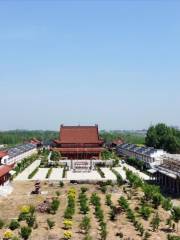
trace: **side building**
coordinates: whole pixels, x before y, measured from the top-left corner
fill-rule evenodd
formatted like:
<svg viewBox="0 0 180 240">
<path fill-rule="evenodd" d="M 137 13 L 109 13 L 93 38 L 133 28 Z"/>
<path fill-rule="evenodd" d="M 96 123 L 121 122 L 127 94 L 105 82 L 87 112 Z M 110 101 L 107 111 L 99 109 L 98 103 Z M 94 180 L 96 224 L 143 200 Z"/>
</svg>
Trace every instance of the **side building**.
<svg viewBox="0 0 180 240">
<path fill-rule="evenodd" d="M 97 125 L 93 126 L 67 126 L 61 125 L 60 128 L 59 140 L 55 140 L 54 142 L 54 146 L 53 150 L 60 152 L 62 158 L 67 159 L 101 159 L 101 154 L 104 149 L 103 150 L 102 144 L 103 146 L 103 141 L 100 139 Z"/>
<path fill-rule="evenodd" d="M 37 146 L 36 144 L 28 143 L 26 144 L 18 145 L 12 148 L 10 148 L 5 151 L 1 151 L 0 154 L 0 164 L 3 165 L 10 165 L 15 164 L 19 162 L 25 158 L 32 156 L 32 155 L 37 153 Z"/>
<path fill-rule="evenodd" d="M 156 183 L 160 185 L 162 189 L 171 194 L 176 194 L 174 195 L 180 196 L 180 160 L 178 159 L 171 158 L 167 157 L 165 157 L 162 164 L 158 166 L 157 165 L 155 169 L 153 172 L 153 177 L 155 177 L 155 179 Z"/>
<path fill-rule="evenodd" d="M 117 154 L 123 156 L 128 157 L 132 157 L 137 159 L 143 161 L 148 168 L 152 168 L 156 165 L 158 165 L 162 163 L 163 161 L 163 156 L 167 153 L 163 150 L 159 149 L 155 149 L 151 147 L 139 146 L 138 145 L 125 143 L 125 144 L 118 145 L 116 149 L 117 150 Z"/>
</svg>

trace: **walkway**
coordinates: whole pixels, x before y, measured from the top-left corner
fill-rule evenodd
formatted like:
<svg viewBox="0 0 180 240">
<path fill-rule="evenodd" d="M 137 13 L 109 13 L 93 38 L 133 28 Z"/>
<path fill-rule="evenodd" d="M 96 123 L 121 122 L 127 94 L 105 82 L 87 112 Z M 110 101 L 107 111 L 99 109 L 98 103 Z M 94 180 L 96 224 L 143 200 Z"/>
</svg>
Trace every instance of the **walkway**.
<svg viewBox="0 0 180 240">
<path fill-rule="evenodd" d="M 19 174 L 17 176 L 14 180 L 17 181 L 22 180 L 20 181 L 28 180 L 29 173 L 30 175 L 36 168 L 37 167 L 40 165 L 40 161 L 42 160 L 37 160 L 35 161 L 22 172 Z"/>
</svg>

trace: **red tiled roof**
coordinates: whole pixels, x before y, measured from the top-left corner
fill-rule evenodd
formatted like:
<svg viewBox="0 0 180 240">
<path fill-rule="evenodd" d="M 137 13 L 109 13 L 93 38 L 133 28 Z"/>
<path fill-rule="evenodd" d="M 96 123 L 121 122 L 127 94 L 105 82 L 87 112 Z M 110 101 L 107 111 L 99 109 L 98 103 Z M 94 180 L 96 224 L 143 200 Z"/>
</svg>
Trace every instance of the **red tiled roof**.
<svg viewBox="0 0 180 240">
<path fill-rule="evenodd" d="M 98 153 L 103 151 L 105 149 L 101 148 L 56 148 L 53 150 L 58 151 L 59 151 L 63 153 Z"/>
<path fill-rule="evenodd" d="M 3 165 L 1 166 L 0 167 L 0 177 L 4 176 L 5 175 L 11 171 L 12 167 L 11 167 L 7 165 Z"/>
<path fill-rule="evenodd" d="M 99 138 L 98 130 L 98 126 L 97 125 L 93 126 L 64 126 L 62 125 L 60 129 L 60 143 L 78 143 L 76 144 L 83 143 L 102 143 L 102 142 Z"/>
<path fill-rule="evenodd" d="M 7 153 L 3 151 L 0 151 L 0 158 L 1 158 L 7 155 Z"/>
</svg>

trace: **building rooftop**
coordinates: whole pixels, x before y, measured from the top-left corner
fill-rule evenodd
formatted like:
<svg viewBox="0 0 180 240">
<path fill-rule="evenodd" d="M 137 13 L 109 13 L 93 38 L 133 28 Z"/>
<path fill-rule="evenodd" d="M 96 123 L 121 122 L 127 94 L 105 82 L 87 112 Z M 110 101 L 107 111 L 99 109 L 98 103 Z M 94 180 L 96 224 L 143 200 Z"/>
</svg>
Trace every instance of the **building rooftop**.
<svg viewBox="0 0 180 240">
<path fill-rule="evenodd" d="M 10 158 L 12 158 L 26 152 L 31 150 L 37 147 L 36 146 L 36 145 L 31 143 L 27 143 L 27 144 L 18 145 L 18 146 L 8 149 L 8 154 Z"/>
<path fill-rule="evenodd" d="M 0 158 L 2 158 L 7 155 L 8 155 L 7 152 L 3 151 L 0 151 Z"/>
<path fill-rule="evenodd" d="M 59 142 L 62 143 L 72 143 L 81 144 L 88 143 L 86 144 L 97 143 L 102 143 L 102 142 L 99 137 L 98 128 L 98 126 L 97 125 L 93 126 L 67 126 L 61 125 L 60 131 Z"/>
<path fill-rule="evenodd" d="M 0 165 L 0 177 L 1 177 L 5 175 L 10 172 L 10 169 L 11 171 L 12 167 L 6 165 L 2 165 L 1 167 Z"/>
</svg>

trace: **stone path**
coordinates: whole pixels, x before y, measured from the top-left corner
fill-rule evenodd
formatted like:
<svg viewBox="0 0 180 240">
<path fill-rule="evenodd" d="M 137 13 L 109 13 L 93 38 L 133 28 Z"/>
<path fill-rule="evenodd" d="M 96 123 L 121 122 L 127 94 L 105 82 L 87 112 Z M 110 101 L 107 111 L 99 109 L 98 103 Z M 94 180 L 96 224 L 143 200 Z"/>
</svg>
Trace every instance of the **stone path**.
<svg viewBox="0 0 180 240">
<path fill-rule="evenodd" d="M 49 178 L 49 180 L 58 180 L 56 181 L 61 180 L 62 180 L 63 168 L 53 168 L 51 174 Z"/>
<path fill-rule="evenodd" d="M 68 171 L 67 174 L 67 180 L 92 180 L 92 181 L 95 180 L 103 180 L 97 171 L 85 172 L 74 172 L 71 170 L 72 171 Z"/>
<path fill-rule="evenodd" d="M 37 160 L 35 161 L 29 166 L 21 173 L 17 175 L 18 176 L 14 179 L 15 181 L 19 180 L 24 181 L 24 180 L 28 180 L 29 173 L 30 174 L 31 174 L 35 168 L 39 166 L 40 164 L 40 160 Z"/>
<path fill-rule="evenodd" d="M 42 180 L 47 180 L 46 177 L 47 173 L 49 168 L 39 168 L 38 171 L 32 179 L 33 180 L 39 180 L 44 181 Z"/>
<path fill-rule="evenodd" d="M 126 174 L 124 170 L 123 171 L 123 167 L 114 167 L 113 169 L 117 171 L 121 176 L 123 180 L 126 180 Z"/>
<path fill-rule="evenodd" d="M 116 181 L 117 178 L 113 172 L 108 168 L 102 168 L 100 169 L 104 172 L 105 176 L 104 180 L 109 180 Z"/>
</svg>

